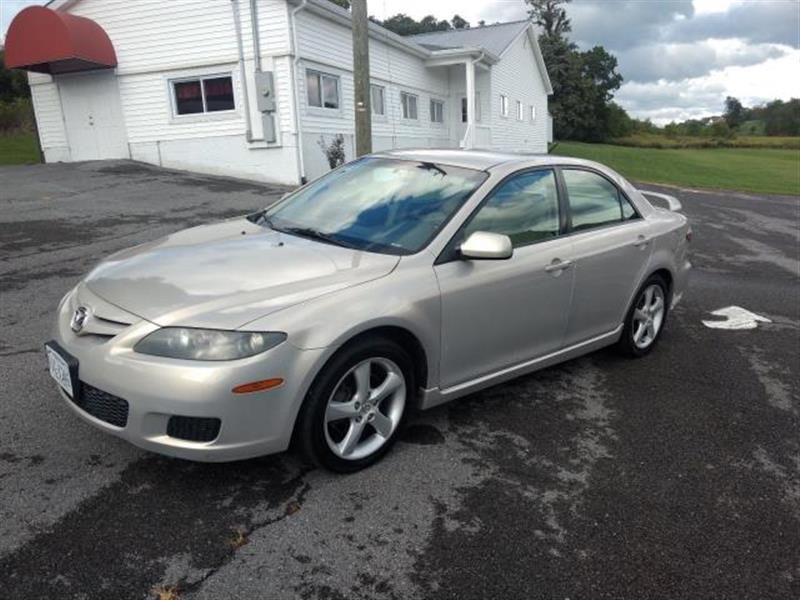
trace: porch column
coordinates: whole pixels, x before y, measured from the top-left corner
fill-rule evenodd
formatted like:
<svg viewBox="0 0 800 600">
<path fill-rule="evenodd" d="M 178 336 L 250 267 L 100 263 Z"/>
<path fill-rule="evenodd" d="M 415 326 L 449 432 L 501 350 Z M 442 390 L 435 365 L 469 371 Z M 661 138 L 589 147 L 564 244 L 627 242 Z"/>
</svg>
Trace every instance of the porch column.
<svg viewBox="0 0 800 600">
<path fill-rule="evenodd" d="M 466 149 L 470 149 L 474 147 L 475 133 L 475 95 L 475 63 L 471 60 L 465 61 L 466 87 L 467 121 L 466 132 L 461 146 Z"/>
</svg>

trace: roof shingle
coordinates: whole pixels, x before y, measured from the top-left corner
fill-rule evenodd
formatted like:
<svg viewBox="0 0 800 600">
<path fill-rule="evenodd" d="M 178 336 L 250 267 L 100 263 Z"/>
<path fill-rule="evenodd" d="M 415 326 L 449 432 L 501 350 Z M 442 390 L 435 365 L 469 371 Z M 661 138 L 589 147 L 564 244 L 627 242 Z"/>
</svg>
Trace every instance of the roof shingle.
<svg viewBox="0 0 800 600">
<path fill-rule="evenodd" d="M 436 50 L 453 48 L 478 47 L 486 50 L 499 57 L 512 41 L 531 23 L 527 20 L 523 20 L 486 26 L 427 33 L 407 36 L 408 39 L 431 50 Z"/>
</svg>

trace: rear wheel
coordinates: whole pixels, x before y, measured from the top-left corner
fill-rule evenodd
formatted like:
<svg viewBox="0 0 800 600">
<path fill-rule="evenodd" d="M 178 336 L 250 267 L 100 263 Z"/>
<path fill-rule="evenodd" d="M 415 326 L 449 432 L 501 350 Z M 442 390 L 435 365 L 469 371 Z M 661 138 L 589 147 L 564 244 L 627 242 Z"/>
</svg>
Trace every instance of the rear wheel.
<svg viewBox="0 0 800 600">
<path fill-rule="evenodd" d="M 655 345 L 659 338 L 665 324 L 667 315 L 667 307 L 668 289 L 663 279 L 656 274 L 647 279 L 640 289 L 627 315 L 621 339 L 618 344 L 619 349 L 631 356 L 640 357 L 649 353 Z"/>
<path fill-rule="evenodd" d="M 405 349 L 390 339 L 374 338 L 359 341 L 341 350 L 322 370 L 307 396 L 298 421 L 298 435 L 302 451 L 313 462 L 338 472 L 353 472 L 373 464 L 388 452 L 405 420 L 415 385 L 411 360 Z"/>
</svg>

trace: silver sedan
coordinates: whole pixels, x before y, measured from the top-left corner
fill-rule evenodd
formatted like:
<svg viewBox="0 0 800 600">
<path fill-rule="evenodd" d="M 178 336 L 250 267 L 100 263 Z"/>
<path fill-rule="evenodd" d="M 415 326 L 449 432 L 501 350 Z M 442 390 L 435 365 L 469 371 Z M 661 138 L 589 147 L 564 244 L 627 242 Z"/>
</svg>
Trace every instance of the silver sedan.
<svg viewBox="0 0 800 600">
<path fill-rule="evenodd" d="M 389 450 L 410 414 L 614 343 L 629 356 L 644 356 L 656 346 L 669 312 L 684 294 L 689 266 L 686 249 L 692 233 L 674 198 L 661 197 L 668 207 L 660 209 L 617 173 L 596 163 L 553 156 L 529 156 L 441 150 L 383 152 L 353 161 L 249 216 L 190 229 L 108 256 L 59 303 L 53 338 L 45 347 L 50 370 L 69 408 L 96 427 L 152 451 L 199 461 L 229 461 L 297 448 L 313 461 L 336 471 L 354 471 L 375 462 Z"/>
</svg>

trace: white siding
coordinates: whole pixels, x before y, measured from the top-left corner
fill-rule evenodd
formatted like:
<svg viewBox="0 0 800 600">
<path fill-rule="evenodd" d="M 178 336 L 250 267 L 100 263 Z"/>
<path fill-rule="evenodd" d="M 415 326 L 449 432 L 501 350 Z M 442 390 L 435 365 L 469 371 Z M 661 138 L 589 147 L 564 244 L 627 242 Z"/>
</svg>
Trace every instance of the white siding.
<svg viewBox="0 0 800 600">
<path fill-rule="evenodd" d="M 320 137 L 329 140 L 336 134 L 345 135 L 347 160 L 353 159 L 354 139 L 354 92 L 352 72 L 352 33 L 348 27 L 329 21 L 304 10 L 298 14 L 297 22 L 299 63 L 297 77 L 306 173 L 311 178 L 329 170 L 318 144 Z M 447 69 L 426 67 L 422 59 L 376 39 L 370 39 L 370 64 L 371 82 L 385 87 L 385 116 L 373 116 L 373 149 L 378 150 L 401 147 L 437 147 L 452 146 L 452 121 L 447 113 L 443 124 L 430 122 L 429 105 L 431 98 L 445 101 L 447 111 L 451 105 Z M 305 73 L 308 68 L 339 76 L 340 82 L 340 110 L 322 109 L 308 106 L 305 79 Z M 418 97 L 418 117 L 417 121 L 402 119 L 400 96 L 401 92 L 410 92 Z"/>
<path fill-rule="evenodd" d="M 234 63 L 238 57 L 230 0 L 209 0 L 201 2 L 193 0 L 82 0 L 69 9 L 71 13 L 90 18 L 99 23 L 108 34 L 116 50 L 118 61 L 118 73 L 122 75 L 133 72 L 164 70 L 210 64 Z M 285 2 L 262 0 L 259 15 L 262 21 L 273 19 L 280 23 L 281 9 L 285 9 Z M 248 56 L 252 56 L 248 1 L 241 2 L 243 39 Z M 262 53 L 268 53 L 275 48 L 262 40 Z"/>
<path fill-rule="evenodd" d="M 491 117 L 491 138 L 492 148 L 498 150 L 544 153 L 547 151 L 547 94 L 528 35 L 524 33 L 506 50 L 501 59 L 492 69 L 490 113 Z M 501 117 L 500 112 L 500 94 L 507 96 L 509 100 L 509 117 Z M 522 121 L 517 120 L 516 107 L 517 100 L 523 102 L 525 117 Z M 530 114 L 530 105 L 536 107 L 536 119 L 531 123 Z"/>
<path fill-rule="evenodd" d="M 292 134 L 292 103 L 289 85 L 290 77 L 288 10 L 285 0 L 258 0 L 258 16 L 261 57 L 264 71 L 274 70 L 277 100 L 276 128 L 279 137 L 275 146 L 259 142 L 263 131 L 255 97 L 255 58 L 249 1 L 238 1 L 253 135 L 255 142 L 249 144 L 245 138 L 246 128 L 243 73 L 240 68 L 233 7 L 231 0 L 134 0 L 80 0 L 68 8 L 71 13 L 93 19 L 106 31 L 114 46 L 118 60 L 117 72 L 124 121 L 132 158 L 167 166 L 292 183 L 299 179 L 296 157 L 296 139 Z M 230 113 L 183 116 L 174 116 L 170 79 L 224 73 L 233 75 L 236 110 Z M 204 152 L 199 151 L 201 140 L 207 140 Z M 55 136 L 57 131 L 48 125 L 48 135 Z"/>
<path fill-rule="evenodd" d="M 317 141 L 341 134 L 345 136 L 348 160 L 353 158 L 354 136 L 351 28 L 303 9 L 297 15 L 297 70 L 292 52 L 289 5 L 283 0 L 258 0 L 258 25 L 263 71 L 273 71 L 277 104 L 276 123 L 278 139 L 275 145 L 257 141 L 263 134 L 254 81 L 256 65 L 251 32 L 249 1 L 211 0 L 79 0 L 69 5 L 69 12 L 93 19 L 107 31 L 118 55 L 118 77 L 123 118 L 131 157 L 157 164 L 295 183 L 300 177 L 296 153 L 300 129 L 307 176 L 316 176 L 328 169 Z M 385 115 L 373 117 L 373 148 L 456 146 L 464 133 L 460 118 L 460 99 L 464 92 L 463 66 L 427 68 L 423 58 L 380 40 L 370 39 L 371 80 L 385 88 Z M 547 131 L 547 97 L 527 36 L 521 36 L 490 71 L 477 70 L 482 115 L 478 140 L 491 148 L 545 152 Z M 174 116 L 170 83 L 172 79 L 230 73 L 233 79 L 236 110 L 226 113 L 185 116 Z M 42 144 L 48 160 L 70 160 L 69 141 L 63 120 L 58 81 L 32 75 L 34 101 Z M 335 111 L 308 107 L 304 81 L 307 67 L 339 76 L 341 109 Z M 418 120 L 402 119 L 400 92 L 416 94 L 418 101 Z M 233 7 L 238 7 L 245 55 L 244 68 L 240 68 Z M 430 122 L 430 99 L 442 100 L 445 106 L 444 123 Z M 499 94 L 507 94 L 512 111 L 507 120 L 498 117 Z M 248 92 L 253 142 L 245 139 L 247 126 L 245 87 Z M 517 100 L 524 102 L 526 119 L 518 122 L 514 109 Z M 297 90 L 299 108 L 296 120 L 293 90 Z M 536 106 L 537 119 L 530 122 L 530 105 Z"/>
<path fill-rule="evenodd" d="M 41 146 L 47 162 L 69 161 L 70 155 L 58 88 L 50 76 L 33 73 L 28 75 L 31 87 L 32 99 L 39 135 Z"/>
</svg>

